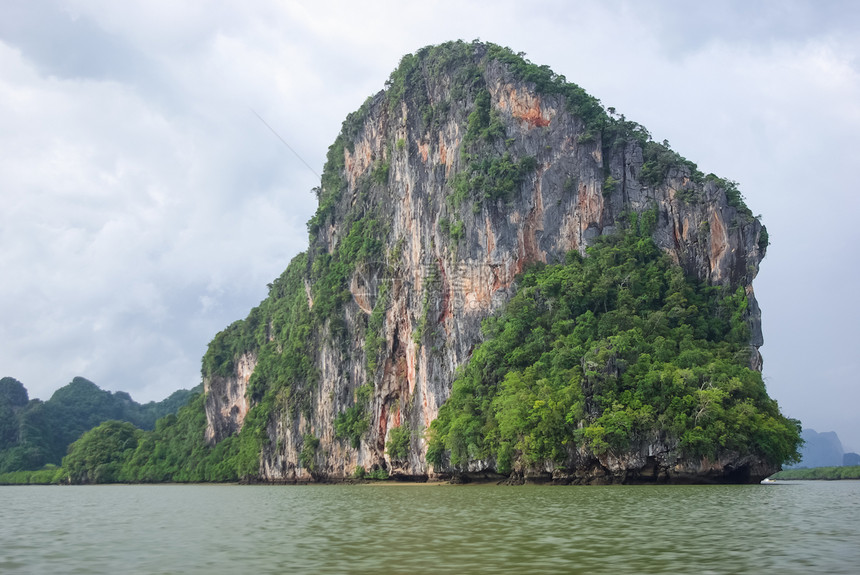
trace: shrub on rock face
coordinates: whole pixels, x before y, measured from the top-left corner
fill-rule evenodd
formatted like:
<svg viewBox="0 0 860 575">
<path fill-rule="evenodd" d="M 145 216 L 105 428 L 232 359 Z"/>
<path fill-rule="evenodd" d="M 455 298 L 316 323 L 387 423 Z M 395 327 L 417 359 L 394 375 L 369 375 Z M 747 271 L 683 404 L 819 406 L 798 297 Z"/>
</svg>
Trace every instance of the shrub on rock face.
<svg viewBox="0 0 860 575">
<path fill-rule="evenodd" d="M 405 426 L 399 426 L 389 430 L 389 439 L 386 445 L 386 449 L 390 457 L 394 460 L 403 460 L 408 458 L 411 435 L 410 430 Z"/>
</svg>

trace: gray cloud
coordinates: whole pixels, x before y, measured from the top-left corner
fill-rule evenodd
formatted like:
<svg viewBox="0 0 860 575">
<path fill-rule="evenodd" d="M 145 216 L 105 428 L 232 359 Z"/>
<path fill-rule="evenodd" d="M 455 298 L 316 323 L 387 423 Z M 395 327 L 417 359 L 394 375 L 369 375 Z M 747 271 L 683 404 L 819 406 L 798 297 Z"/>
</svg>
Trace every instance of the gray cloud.
<svg viewBox="0 0 860 575">
<path fill-rule="evenodd" d="M 860 5 L 850 1 L 812 2 L 805 0 L 768 0 L 752 3 L 741 0 L 730 0 L 718 3 L 692 3 L 681 0 L 659 0 L 651 3 L 624 1 L 624 7 L 655 32 L 655 36 L 662 47 L 664 58 L 683 57 L 716 43 L 727 45 L 744 45 L 759 50 L 768 45 L 789 42 L 797 43 L 824 37 L 851 36 L 856 32 L 856 22 L 860 21 Z"/>
<path fill-rule="evenodd" d="M 100 27 L 87 17 L 78 17 L 63 8 L 60 2 L 41 3 L 37 6 L 24 0 L 10 0 L 4 3 L 4 17 L 0 22 L 0 36 L 8 43 L 19 47 L 23 55 L 27 58 L 42 72 L 64 78 L 121 79 L 136 79 L 148 68 L 145 58 L 122 37 Z"/>
<path fill-rule="evenodd" d="M 251 112 L 256 110 L 318 172 L 345 116 L 380 88 L 402 55 L 430 43 L 479 37 L 523 51 L 644 125 L 706 171 L 740 181 L 753 212 L 761 213 L 774 241 L 755 285 L 764 314 L 766 376 L 769 388 L 788 414 L 821 431 L 835 429 L 849 447 L 860 450 L 856 348 L 860 313 L 852 304 L 857 277 L 858 197 L 853 175 L 853 137 L 860 129 L 857 6 L 853 3 L 790 2 L 694 4 L 683 2 L 473 2 L 250 2 L 240 10 L 224 4 L 72 0 L 38 4 L 9 0 L 0 23 L 0 214 L 0 370 L 21 380 L 42 399 L 77 374 L 147 401 L 199 382 L 199 360 L 212 336 L 258 303 L 292 256 L 306 248 L 305 220 L 313 213 L 316 179 Z"/>
</svg>

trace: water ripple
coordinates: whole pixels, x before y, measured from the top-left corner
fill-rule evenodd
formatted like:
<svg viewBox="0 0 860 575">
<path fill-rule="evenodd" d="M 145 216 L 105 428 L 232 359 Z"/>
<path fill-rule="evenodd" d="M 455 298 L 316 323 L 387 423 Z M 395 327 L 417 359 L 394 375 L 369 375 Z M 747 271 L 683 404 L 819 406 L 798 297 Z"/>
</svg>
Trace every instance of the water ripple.
<svg viewBox="0 0 860 575">
<path fill-rule="evenodd" d="M 769 486 L 518 487 L 422 485 L 294 486 L 188 486 L 10 487 L 0 489 L 0 573 L 83 573 L 210 574 L 244 572 L 267 573 L 445 574 L 450 573 L 743 573 L 769 570 L 784 573 L 856 573 L 860 564 L 860 482 L 801 482 Z"/>
</svg>

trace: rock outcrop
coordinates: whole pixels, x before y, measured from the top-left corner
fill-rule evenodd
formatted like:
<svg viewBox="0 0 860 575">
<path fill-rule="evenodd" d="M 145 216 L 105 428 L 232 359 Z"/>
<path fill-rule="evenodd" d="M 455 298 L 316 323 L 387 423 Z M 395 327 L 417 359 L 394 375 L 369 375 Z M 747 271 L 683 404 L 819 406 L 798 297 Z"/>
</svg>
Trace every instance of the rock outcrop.
<svg viewBox="0 0 860 575">
<path fill-rule="evenodd" d="M 330 150 L 317 213 L 309 224 L 311 238 L 307 256 L 294 263 L 300 299 L 274 288 L 270 298 L 292 297 L 312 321 L 301 337 L 308 367 L 274 375 L 269 367 L 263 374 L 263 346 L 270 345 L 272 354 L 287 353 L 275 334 L 286 331 L 263 310 L 243 322 L 259 336 L 229 344 L 231 358 L 204 372 L 209 442 L 216 442 L 241 429 L 249 409 L 266 409 L 259 475 L 262 480 L 277 481 L 349 477 L 357 468 L 384 469 L 398 477 L 450 476 L 453 470 L 434 470 L 426 463 L 426 431 L 450 393 L 455 373 L 482 338 L 481 321 L 502 307 L 516 290 L 517 276 L 529 263 L 561 261 L 569 250 L 584 251 L 595 238 L 618 230 L 630 213 L 655 215 L 654 240 L 687 274 L 712 284 L 747 290 L 753 368 L 760 369 L 761 328 L 752 283 L 767 245 L 766 232 L 746 208 L 733 183 L 700 174 L 694 165 L 651 139 L 642 127 L 609 113 L 577 87 L 501 48 L 477 43 L 454 43 L 426 49 L 403 60 L 387 86 L 344 122 L 344 130 Z M 564 482 L 624 481 L 668 479 L 748 480 L 771 473 L 756 461 L 682 461 L 661 459 L 664 445 L 617 461 L 591 459 L 581 470 L 538 469 L 533 476 Z M 405 450 L 393 454 L 386 447 L 393 429 L 409 428 Z M 209 351 L 213 357 L 229 348 L 220 338 Z M 493 470 L 479 464 L 470 470 L 476 478 Z"/>
</svg>

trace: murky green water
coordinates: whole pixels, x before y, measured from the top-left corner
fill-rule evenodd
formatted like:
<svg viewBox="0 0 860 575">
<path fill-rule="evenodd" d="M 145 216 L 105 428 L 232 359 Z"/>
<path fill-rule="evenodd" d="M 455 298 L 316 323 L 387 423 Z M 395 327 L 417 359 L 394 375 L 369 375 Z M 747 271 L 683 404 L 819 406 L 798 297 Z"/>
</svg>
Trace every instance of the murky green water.
<svg viewBox="0 0 860 575">
<path fill-rule="evenodd" d="M 765 573 L 860 573 L 860 482 L 839 482 L 800 482 L 763 486 L 512 487 L 424 485 L 292 486 L 192 486 L 0 487 L 0 573 L 206 573 Z"/>
</svg>

